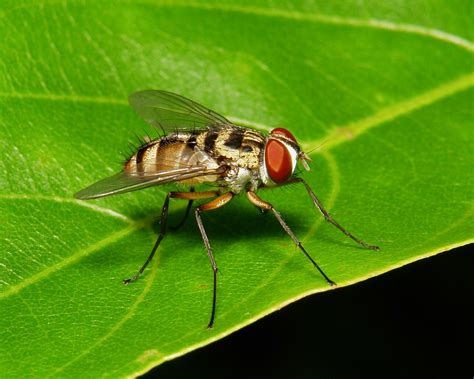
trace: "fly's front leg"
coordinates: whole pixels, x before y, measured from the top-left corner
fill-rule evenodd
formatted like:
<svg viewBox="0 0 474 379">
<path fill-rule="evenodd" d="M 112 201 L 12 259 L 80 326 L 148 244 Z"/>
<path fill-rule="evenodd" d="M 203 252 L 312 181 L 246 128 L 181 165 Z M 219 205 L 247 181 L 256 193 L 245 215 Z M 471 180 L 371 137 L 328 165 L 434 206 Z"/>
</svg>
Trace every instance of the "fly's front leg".
<svg viewBox="0 0 474 379">
<path fill-rule="evenodd" d="M 255 192 L 251 191 L 247 191 L 248 198 L 252 204 L 259 208 L 272 212 L 281 226 L 284 230 L 290 237 L 297 246 L 305 255 L 309 259 L 313 265 L 320 273 L 332 287 L 337 284 L 329 278 L 305 249 L 294 233 L 287 224 L 284 220 L 281 215 L 273 206 L 273 205 L 261 199 L 257 196 Z"/>
<path fill-rule="evenodd" d="M 123 280 L 123 284 L 127 285 L 137 280 L 138 278 L 144 271 L 153 258 L 155 254 L 157 249 L 165 235 L 167 230 L 167 222 L 169 205 L 169 201 L 170 197 L 173 198 L 187 199 L 191 201 L 193 200 L 200 199 L 209 198 L 218 196 L 218 193 L 214 191 L 209 191 L 207 192 L 172 192 L 168 193 L 165 199 L 162 209 L 160 220 L 160 232 L 158 237 L 152 250 L 147 259 L 143 265 L 134 276 L 128 279 Z"/>
<path fill-rule="evenodd" d="M 303 179 L 299 178 L 295 178 L 288 183 L 302 183 L 305 187 L 314 204 L 318 207 L 319 210 L 323 215 L 326 220 L 335 226 L 347 236 L 362 246 L 367 249 L 379 251 L 381 249 L 377 246 L 368 244 L 362 240 L 356 237 L 339 224 L 325 209 L 317 197 L 314 193 L 309 185 Z"/>
<path fill-rule="evenodd" d="M 196 208 L 195 213 L 196 220 L 204 243 L 207 251 L 207 254 L 211 264 L 213 272 L 213 293 L 212 308 L 210 320 L 208 325 L 208 329 L 212 328 L 214 323 L 216 309 L 217 289 L 217 275 L 218 269 L 212 250 L 209 240 L 202 221 L 201 213 L 207 211 L 217 209 L 223 206 L 227 203 L 233 198 L 234 194 L 232 192 L 228 192 L 222 195 L 208 203 L 202 205 Z"/>
</svg>

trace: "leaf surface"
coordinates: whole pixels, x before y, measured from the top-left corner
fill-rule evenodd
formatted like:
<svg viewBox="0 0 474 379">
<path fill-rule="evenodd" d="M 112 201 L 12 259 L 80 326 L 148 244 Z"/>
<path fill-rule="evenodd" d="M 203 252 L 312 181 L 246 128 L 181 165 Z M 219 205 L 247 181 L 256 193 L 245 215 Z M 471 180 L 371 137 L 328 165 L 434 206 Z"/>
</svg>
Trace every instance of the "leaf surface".
<svg viewBox="0 0 474 379">
<path fill-rule="evenodd" d="M 177 92 L 207 106 L 238 123 L 266 131 L 274 127 L 288 127 L 308 151 L 312 149 L 312 172 L 303 174 L 333 216 L 350 231 L 370 243 L 381 245 L 380 253 L 361 249 L 322 219 L 298 185 L 260 193 L 277 207 L 326 273 L 341 286 L 369 278 L 405 264 L 473 241 L 473 111 L 473 5 L 467 1 L 422 1 L 391 4 L 353 2 L 297 5 L 292 2 L 270 5 L 251 2 L 140 2 L 44 1 L 2 1 L 0 32 L 2 36 L 0 90 L 0 223 L 1 376 L 5 377 L 79 377 L 86 372 L 92 377 L 123 377 L 137 374 L 222 337 L 302 297 L 330 289 L 269 214 L 261 215 L 241 196 L 223 209 L 203 215 L 219 268 L 217 321 L 214 330 L 205 330 L 211 307 L 212 274 L 200 236 L 192 217 L 182 230 L 167 234 L 152 265 L 138 282 L 126 287 L 120 284 L 140 267 L 154 243 L 161 205 L 168 187 L 160 187 L 89 202 L 75 201 L 71 195 L 83 187 L 120 170 L 130 142 L 152 131 L 130 110 L 125 99 L 132 91 L 156 88 Z M 172 200 L 170 223 L 178 223 L 186 204 Z"/>
</svg>

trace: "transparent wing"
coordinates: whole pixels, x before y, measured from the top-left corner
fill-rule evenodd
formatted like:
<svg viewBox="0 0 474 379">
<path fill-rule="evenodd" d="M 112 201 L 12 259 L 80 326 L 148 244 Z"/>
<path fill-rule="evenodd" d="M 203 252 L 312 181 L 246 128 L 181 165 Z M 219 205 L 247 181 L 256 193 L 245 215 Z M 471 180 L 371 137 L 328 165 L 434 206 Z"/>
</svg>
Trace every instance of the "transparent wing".
<svg viewBox="0 0 474 379">
<path fill-rule="evenodd" d="M 125 171 L 119 173 L 101 180 L 83 189 L 75 194 L 74 197 L 81 200 L 94 199 L 103 197 L 132 191 L 156 185 L 182 181 L 182 180 L 211 175 L 217 175 L 223 173 L 223 167 L 209 169 L 209 167 L 199 166 L 178 168 L 171 170 L 147 174 L 130 173 Z"/>
<path fill-rule="evenodd" d="M 138 114 L 142 118 L 151 125 L 162 129 L 166 134 L 181 129 L 199 129 L 211 127 L 219 127 L 225 125 L 233 125 L 226 118 L 211 110 L 189 99 L 174 93 L 160 90 L 146 90 L 133 93 L 129 96 L 129 102 L 132 107 Z"/>
</svg>

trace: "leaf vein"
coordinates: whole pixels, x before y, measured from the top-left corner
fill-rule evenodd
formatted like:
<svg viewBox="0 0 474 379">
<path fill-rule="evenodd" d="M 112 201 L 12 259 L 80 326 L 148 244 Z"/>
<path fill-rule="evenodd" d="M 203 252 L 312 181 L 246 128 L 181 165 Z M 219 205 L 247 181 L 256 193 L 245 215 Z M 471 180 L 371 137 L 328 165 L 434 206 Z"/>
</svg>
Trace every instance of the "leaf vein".
<svg viewBox="0 0 474 379">
<path fill-rule="evenodd" d="M 120 219 L 127 222 L 131 224 L 135 222 L 135 221 L 120 213 L 107 208 L 101 207 L 97 205 L 83 201 L 81 201 L 71 198 L 65 198 L 57 196 L 53 196 L 36 194 L 0 194 L 0 199 L 11 200 L 25 200 L 48 201 L 52 201 L 60 203 L 68 203 L 77 205 L 88 208 L 100 213 Z"/>
<path fill-rule="evenodd" d="M 94 343 L 90 345 L 83 351 L 73 359 L 69 361 L 64 365 L 55 370 L 54 374 L 64 371 L 64 369 L 76 362 L 80 360 L 87 355 L 96 348 L 112 337 L 116 333 L 120 330 L 127 321 L 134 316 L 135 312 L 138 307 L 150 290 L 151 288 L 157 273 L 159 264 L 159 253 L 156 258 L 151 271 L 147 277 L 145 286 L 143 290 L 130 307 L 129 307 L 127 312 L 110 328 L 109 332 L 104 335 L 100 338 Z"/>
<path fill-rule="evenodd" d="M 308 141 L 304 142 L 304 146 L 307 150 L 312 147 L 322 145 L 319 151 L 328 150 L 343 143 L 353 140 L 366 131 L 372 128 L 382 125 L 387 122 L 432 104 L 438 101 L 474 86 L 474 74 L 472 73 L 460 77 L 424 92 L 416 96 L 381 109 L 368 117 L 354 121 L 342 126 L 334 128 L 329 134 L 318 140 Z"/>
<path fill-rule="evenodd" d="M 80 250 L 72 255 L 36 274 L 15 285 L 8 287 L 8 289 L 0 293 L 0 300 L 15 294 L 27 287 L 36 283 L 46 278 L 52 274 L 79 261 L 83 258 L 118 240 L 127 236 L 139 228 L 139 225 L 131 225 L 85 248 Z"/>
<path fill-rule="evenodd" d="M 334 25 L 340 25 L 353 27 L 366 28 L 419 35 L 449 43 L 462 48 L 470 52 L 474 52 L 474 43 L 460 36 L 445 31 L 440 29 L 426 27 L 421 25 L 405 23 L 398 23 L 391 21 L 372 18 L 363 19 L 346 17 L 335 16 L 326 14 L 317 14 L 305 13 L 297 11 L 280 9 L 266 9 L 257 7 L 219 4 L 207 4 L 200 2 L 192 2 L 186 1 L 181 3 L 174 1 L 165 2 L 159 4 L 153 3 L 153 5 L 161 7 L 168 6 L 185 7 L 206 10 L 219 10 L 221 11 L 255 15 L 268 17 L 281 18 L 292 20 Z M 145 4 L 150 4 L 146 1 L 141 2 Z"/>
<path fill-rule="evenodd" d="M 163 2 L 161 4 L 151 3 L 151 5 L 159 7 L 171 6 L 178 7 L 185 7 L 206 10 L 218 10 L 246 14 L 250 14 L 268 17 L 276 17 L 294 20 L 333 25 L 341 25 L 382 30 L 419 35 L 449 43 L 462 48 L 470 52 L 474 52 L 474 43 L 458 35 L 439 29 L 415 24 L 403 23 L 399 23 L 391 21 L 372 18 L 362 19 L 336 16 L 325 14 L 313 14 L 281 9 L 264 9 L 264 8 L 233 5 L 215 4 L 207 4 L 200 2 L 191 2 L 187 1 L 182 3 L 175 1 Z M 0 12 L 0 18 L 6 18 L 8 14 L 20 9 L 32 8 L 37 6 L 65 4 L 64 0 L 25 4 Z M 149 1 L 139 1 L 144 4 L 149 4 Z M 130 1 L 124 1 L 124 3 L 130 3 Z M 138 2 L 132 2 L 134 5 Z"/>
</svg>

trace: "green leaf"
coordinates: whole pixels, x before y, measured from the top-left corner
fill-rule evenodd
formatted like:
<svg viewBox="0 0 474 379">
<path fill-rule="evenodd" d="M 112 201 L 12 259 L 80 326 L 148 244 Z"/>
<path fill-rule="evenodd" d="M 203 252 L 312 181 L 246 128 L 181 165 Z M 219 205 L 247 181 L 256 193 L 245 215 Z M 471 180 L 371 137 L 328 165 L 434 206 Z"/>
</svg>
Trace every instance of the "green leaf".
<svg viewBox="0 0 474 379">
<path fill-rule="evenodd" d="M 470 1 L 365 2 L 330 2 L 301 5 L 291 2 L 271 5 L 249 2 L 82 2 L 4 1 L 0 12 L 2 43 L 0 57 L 0 138 L 2 157 L 0 164 L 1 292 L 1 377 L 28 377 L 131 376 L 212 342 L 306 295 L 331 289 L 270 215 L 260 215 L 242 196 L 224 208 L 203 216 L 220 270 L 216 324 L 214 330 L 205 330 L 211 308 L 212 274 L 202 241 L 192 217 L 182 230 L 167 234 L 153 263 L 138 282 L 125 288 L 120 280 L 133 274 L 148 255 L 157 233 L 156 223 L 167 188 L 159 187 L 89 202 L 75 201 L 72 196 L 79 189 L 121 169 L 121 162 L 135 136 L 153 132 L 127 107 L 126 97 L 135 90 L 155 88 L 178 92 L 221 113 L 234 121 L 265 130 L 275 127 L 288 127 L 311 153 L 313 170 L 304 176 L 339 223 L 368 242 L 382 246 L 380 253 L 360 248 L 323 220 L 299 185 L 260 193 L 278 208 L 315 259 L 339 286 L 349 285 L 400 266 L 473 241 L 473 87 L 473 7 Z M 170 223 L 179 221 L 186 204 L 172 200 Z"/>
</svg>

